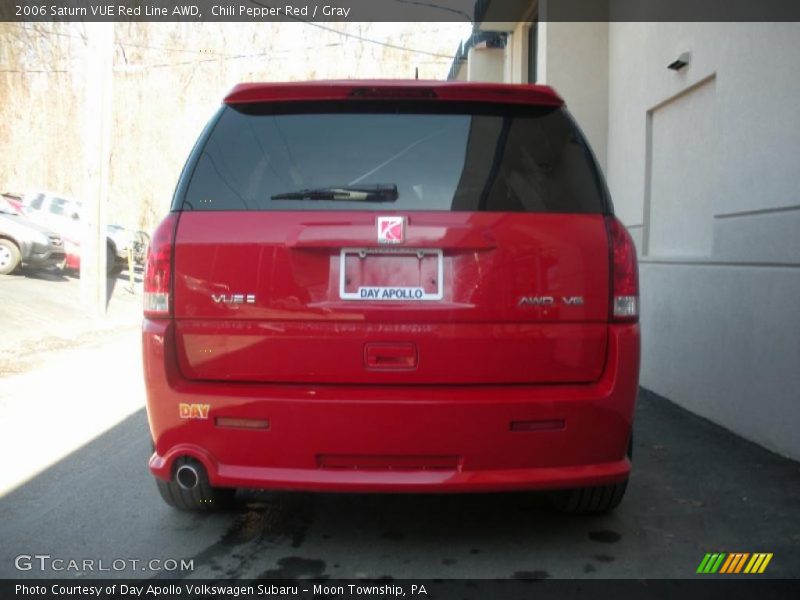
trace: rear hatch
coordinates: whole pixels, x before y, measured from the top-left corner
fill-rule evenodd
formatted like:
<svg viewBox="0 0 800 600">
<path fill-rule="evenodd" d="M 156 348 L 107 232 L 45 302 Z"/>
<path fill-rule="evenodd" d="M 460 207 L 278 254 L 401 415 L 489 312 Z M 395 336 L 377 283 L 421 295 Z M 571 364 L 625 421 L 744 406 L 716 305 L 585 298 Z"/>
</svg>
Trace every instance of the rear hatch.
<svg viewBox="0 0 800 600">
<path fill-rule="evenodd" d="M 604 367 L 609 306 L 609 251 L 604 219 L 607 208 L 604 187 L 585 142 L 558 100 L 519 103 L 435 98 L 436 94 L 403 99 L 370 87 L 371 93 L 334 99 L 285 102 L 231 97 L 199 142 L 187 166 L 173 208 L 181 211 L 175 236 L 173 302 L 179 368 L 188 379 L 249 382 L 381 384 L 515 384 L 589 382 L 598 379 Z"/>
</svg>

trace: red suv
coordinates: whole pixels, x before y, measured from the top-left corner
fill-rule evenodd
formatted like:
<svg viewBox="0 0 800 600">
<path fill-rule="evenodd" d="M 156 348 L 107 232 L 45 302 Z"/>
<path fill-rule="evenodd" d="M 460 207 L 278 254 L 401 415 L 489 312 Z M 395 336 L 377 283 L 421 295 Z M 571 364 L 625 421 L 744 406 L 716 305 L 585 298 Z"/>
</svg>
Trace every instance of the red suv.
<svg viewBox="0 0 800 600">
<path fill-rule="evenodd" d="M 556 507 L 574 513 L 606 512 L 621 502 L 630 470 L 631 433 L 639 371 L 638 280 L 634 244 L 613 213 L 608 191 L 588 145 L 554 90 L 544 86 L 418 81 L 347 81 L 238 85 L 197 141 L 180 178 L 170 212 L 154 233 L 146 267 L 143 348 L 149 419 L 155 449 L 149 463 L 164 500 L 180 509 L 210 509 L 230 501 L 236 487 L 355 492 L 456 492 L 550 490 Z"/>
</svg>

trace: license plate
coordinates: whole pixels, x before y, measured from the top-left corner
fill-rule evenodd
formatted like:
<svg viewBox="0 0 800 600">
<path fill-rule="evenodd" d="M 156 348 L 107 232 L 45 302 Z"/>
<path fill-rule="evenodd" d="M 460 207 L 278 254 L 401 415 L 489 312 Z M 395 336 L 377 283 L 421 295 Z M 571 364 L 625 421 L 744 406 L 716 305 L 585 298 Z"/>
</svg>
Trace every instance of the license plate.
<svg viewBox="0 0 800 600">
<path fill-rule="evenodd" d="M 434 301 L 443 299 L 443 255 L 441 249 L 377 248 L 343 248 L 340 253 L 339 288 L 340 298 L 344 300 L 379 301 Z"/>
</svg>

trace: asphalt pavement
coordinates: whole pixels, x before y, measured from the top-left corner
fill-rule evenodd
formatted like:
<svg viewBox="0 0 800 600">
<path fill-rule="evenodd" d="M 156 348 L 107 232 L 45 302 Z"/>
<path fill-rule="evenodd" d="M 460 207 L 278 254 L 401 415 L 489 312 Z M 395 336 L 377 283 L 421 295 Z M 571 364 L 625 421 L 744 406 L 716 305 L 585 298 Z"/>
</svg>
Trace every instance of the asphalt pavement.
<svg viewBox="0 0 800 600">
<path fill-rule="evenodd" d="M 117 273 L 107 278 L 107 314 L 101 321 L 89 315 L 81 297 L 80 280 L 77 273 L 63 272 L 57 269 L 36 270 L 19 268 L 13 275 L 0 275 L 0 326 L 2 333 L 0 340 L 0 376 L 23 372 L 41 363 L 35 358 L 38 354 L 53 350 L 70 348 L 118 333 L 124 329 L 138 326 L 142 307 L 141 286 L 142 273 L 137 269 L 131 286 L 128 271 Z"/>
<path fill-rule="evenodd" d="M 136 302 L 121 300 L 118 325 L 96 334 L 89 327 L 67 343 L 29 355 L 25 366 L 0 376 L 0 451 L 4 466 L 0 475 L 0 577 L 167 577 L 175 579 L 210 577 L 253 578 L 316 577 L 347 578 L 691 578 L 706 552 L 769 552 L 775 554 L 764 576 L 797 577 L 800 572 L 800 465 L 743 440 L 649 392 L 642 390 L 637 411 L 634 447 L 634 472 L 624 503 L 611 516 L 574 518 L 552 512 L 542 496 L 532 494 L 422 495 L 318 494 L 258 491 L 240 493 L 234 510 L 216 514 L 184 514 L 164 505 L 146 468 L 150 444 L 143 398 Z M 92 569 L 69 569 L 69 561 L 92 561 Z M 173 569 L 170 560 L 191 562 L 191 569 Z M 63 559 L 62 570 L 53 570 L 53 559 Z M 24 558 L 45 554 L 49 559 Z"/>
</svg>

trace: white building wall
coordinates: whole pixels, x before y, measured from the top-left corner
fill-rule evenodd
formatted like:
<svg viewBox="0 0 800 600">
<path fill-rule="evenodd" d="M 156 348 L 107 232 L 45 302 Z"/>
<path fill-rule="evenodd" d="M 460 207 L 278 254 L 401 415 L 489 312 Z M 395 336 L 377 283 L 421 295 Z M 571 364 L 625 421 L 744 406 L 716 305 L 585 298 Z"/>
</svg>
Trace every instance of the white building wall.
<svg viewBox="0 0 800 600">
<path fill-rule="evenodd" d="M 504 79 L 504 49 L 500 48 L 491 48 L 484 47 L 480 48 L 470 48 L 468 52 L 467 69 L 467 81 L 477 81 L 502 83 Z"/>
<path fill-rule="evenodd" d="M 528 81 L 528 37 L 531 23 L 527 22 L 523 22 L 517 24 L 508 36 L 507 43 L 505 50 L 505 66 L 504 81 L 508 83 L 536 83 Z"/>
<path fill-rule="evenodd" d="M 630 227 L 640 249 L 643 341 L 642 385 L 752 440 L 785 455 L 800 459 L 800 252 L 800 113 L 797 109 L 800 92 L 800 23 L 611 23 L 608 38 L 608 112 L 607 177 L 618 216 Z M 691 51 L 691 64 L 677 73 L 666 68 L 682 51 Z M 548 80 L 557 80 L 552 59 L 547 61 Z"/>
<path fill-rule="evenodd" d="M 609 24 L 605 22 L 571 23 L 556 22 L 540 22 L 538 32 L 537 83 L 550 85 L 560 94 L 582 129 L 593 149 L 601 166 L 605 170 L 608 127 L 608 62 L 609 52 L 608 43 Z"/>
</svg>

